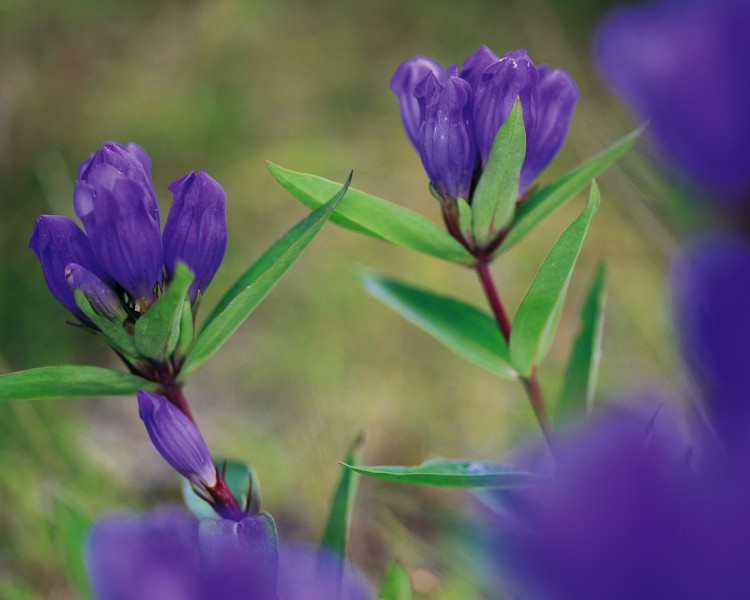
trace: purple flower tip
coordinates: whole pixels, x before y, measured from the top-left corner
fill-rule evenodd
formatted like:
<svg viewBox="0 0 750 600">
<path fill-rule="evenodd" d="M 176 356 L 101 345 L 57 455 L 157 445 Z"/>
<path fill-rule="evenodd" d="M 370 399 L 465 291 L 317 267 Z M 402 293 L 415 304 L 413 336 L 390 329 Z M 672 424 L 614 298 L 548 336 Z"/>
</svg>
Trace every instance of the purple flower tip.
<svg viewBox="0 0 750 600">
<path fill-rule="evenodd" d="M 139 391 L 137 395 L 140 415 L 154 446 L 166 461 L 179 473 L 195 485 L 204 488 L 213 488 L 217 483 L 217 471 L 201 433 L 192 421 L 164 397 L 151 392 Z"/>
<path fill-rule="evenodd" d="M 65 278 L 70 288 L 74 292 L 77 288 L 81 291 L 97 314 L 112 320 L 116 320 L 122 323 L 127 315 L 120 299 L 112 288 L 98 277 L 78 264 L 72 263 L 65 267 Z"/>
</svg>

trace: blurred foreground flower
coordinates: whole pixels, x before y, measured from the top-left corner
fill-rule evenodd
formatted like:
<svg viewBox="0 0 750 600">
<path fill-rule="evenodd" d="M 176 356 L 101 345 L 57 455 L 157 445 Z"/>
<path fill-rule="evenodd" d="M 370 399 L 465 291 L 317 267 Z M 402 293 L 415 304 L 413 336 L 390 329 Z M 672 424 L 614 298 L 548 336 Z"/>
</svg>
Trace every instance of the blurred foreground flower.
<svg viewBox="0 0 750 600">
<path fill-rule="evenodd" d="M 278 600 L 331 600 L 338 596 L 342 600 L 364 600 L 372 597 L 367 585 L 349 565 L 342 571 L 338 559 L 310 547 L 294 545 L 277 549 L 274 530 L 265 515 L 245 518 L 241 522 L 217 520 L 198 521 L 183 511 L 176 510 L 156 511 L 142 517 L 115 513 L 99 520 L 90 533 L 86 554 L 86 564 L 95 600 Z"/>
<path fill-rule="evenodd" d="M 661 0 L 647 5 L 619 9 L 610 15 L 599 28 L 596 46 L 602 72 L 621 96 L 642 117 L 650 120 L 650 129 L 659 145 L 671 161 L 695 181 L 731 205 L 747 208 L 750 197 L 750 111 L 750 3 L 745 0 Z"/>
</svg>

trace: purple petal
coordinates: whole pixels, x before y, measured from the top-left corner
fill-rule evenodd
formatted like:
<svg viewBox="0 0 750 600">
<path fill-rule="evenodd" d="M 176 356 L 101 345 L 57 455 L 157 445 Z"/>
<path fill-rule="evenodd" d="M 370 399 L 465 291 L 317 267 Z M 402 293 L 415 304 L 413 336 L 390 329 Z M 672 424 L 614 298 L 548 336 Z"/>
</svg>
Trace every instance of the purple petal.
<svg viewBox="0 0 750 600">
<path fill-rule="evenodd" d="M 390 83 L 391 90 L 399 99 L 402 122 L 405 130 L 413 146 L 418 147 L 418 137 L 421 123 L 419 104 L 413 93 L 418 85 L 430 72 L 443 86 L 446 82 L 446 74 L 441 64 L 434 60 L 423 56 L 418 56 L 401 63 L 392 76 Z"/>
<path fill-rule="evenodd" d="M 211 488 L 217 484 L 217 472 L 207 447 L 200 432 L 193 422 L 165 398 L 157 394 L 143 391 L 137 393 L 140 416 L 144 423 L 152 443 L 165 460 L 179 473 L 196 486 Z"/>
<path fill-rule="evenodd" d="M 424 167 L 434 186 L 441 194 L 456 198 L 468 199 L 476 160 L 477 150 L 470 121 L 472 93 L 468 83 L 457 77 L 451 77 L 443 89 L 436 78 L 430 74 L 420 84 L 415 92 L 425 116 L 420 132 L 418 148 Z"/>
<path fill-rule="evenodd" d="M 527 142 L 527 150 L 521 174 L 520 190 L 525 190 L 556 154 L 564 141 L 573 110 L 578 98 L 578 91 L 574 81 L 567 72 L 557 69 L 549 72 L 544 64 L 539 70 L 539 82 L 537 86 L 536 115 L 532 136 Z"/>
<path fill-rule="evenodd" d="M 466 59 L 461 68 L 461 78 L 467 81 L 475 92 L 483 72 L 489 66 L 500 60 L 500 57 L 497 55 L 485 45 L 481 45 Z"/>
<path fill-rule="evenodd" d="M 96 313 L 111 320 L 117 320 L 120 324 L 124 321 L 127 315 L 120 299 L 112 288 L 98 277 L 78 264 L 72 263 L 65 267 L 65 278 L 72 292 L 80 290 L 89 302 Z"/>
<path fill-rule="evenodd" d="M 158 224 L 149 212 L 147 197 L 143 187 L 109 164 L 91 165 L 86 180 L 77 182 L 74 197 L 75 210 L 85 227 L 97 257 L 106 270 L 133 298 L 151 301 L 154 297 L 154 287 L 162 281 L 162 242 Z"/>
<path fill-rule="evenodd" d="M 88 238 L 73 220 L 63 216 L 53 215 L 43 215 L 36 219 L 33 232 L 28 245 L 33 250 L 41 264 L 44 277 L 49 289 L 58 301 L 70 311 L 84 321 L 90 323 L 76 305 L 73 294 L 66 280 L 65 271 L 68 264 L 76 263 L 102 278 L 111 281 L 106 275 L 95 256 Z"/>
<path fill-rule="evenodd" d="M 473 118 L 477 143 L 483 164 L 485 163 L 496 135 L 509 113 L 516 97 L 520 97 L 527 139 L 533 137 L 536 109 L 536 90 L 538 75 L 535 65 L 522 51 L 516 51 L 487 67 L 483 72 L 475 91 Z"/>
<path fill-rule="evenodd" d="M 171 184 L 169 189 L 173 192 L 174 198 L 163 233 L 164 259 L 168 278 L 171 278 L 177 261 L 183 261 L 195 274 L 195 279 L 190 289 L 190 300 L 194 301 L 198 291 L 205 291 L 221 263 L 226 249 L 227 239 L 225 200 L 226 196 L 222 187 L 203 171 L 196 173 L 192 171 Z"/>
<path fill-rule="evenodd" d="M 742 0 L 702 0 L 690 2 L 658 2 L 617 10 L 604 20 L 597 33 L 596 51 L 601 71 L 615 90 L 640 117 L 650 121 L 649 130 L 665 156 L 695 182 L 720 195 L 727 201 L 747 206 L 750 190 L 750 110 L 750 80 L 747 63 L 750 52 L 750 3 Z"/>
</svg>

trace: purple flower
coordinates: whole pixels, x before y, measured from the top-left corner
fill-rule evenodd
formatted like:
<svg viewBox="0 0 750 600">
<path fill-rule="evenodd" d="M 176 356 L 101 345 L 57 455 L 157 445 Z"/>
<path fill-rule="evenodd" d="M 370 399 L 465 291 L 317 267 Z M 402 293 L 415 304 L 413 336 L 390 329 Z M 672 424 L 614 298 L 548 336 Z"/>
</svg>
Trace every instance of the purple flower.
<svg viewBox="0 0 750 600">
<path fill-rule="evenodd" d="M 463 64 L 460 75 L 454 66 L 445 71 L 437 61 L 418 56 L 401 64 L 391 80 L 391 89 L 399 99 L 403 124 L 408 136 L 418 151 L 433 185 L 443 197 L 471 199 L 472 186 L 478 179 L 496 135 L 509 113 L 516 97 L 520 97 L 527 139 L 526 156 L 521 175 L 519 194 L 523 194 L 539 173 L 552 159 L 562 145 L 578 94 L 575 84 L 567 73 L 558 69 L 549 73 L 546 65 L 536 67 L 524 50 L 510 51 L 502 59 L 485 46 L 480 46 Z"/>
<path fill-rule="evenodd" d="M 71 291 L 80 290 L 91 305 L 96 313 L 111 320 L 115 320 L 122 324 L 127 315 L 120 299 L 112 288 L 98 277 L 78 264 L 72 263 L 65 268 L 65 278 Z"/>
<path fill-rule="evenodd" d="M 201 433 L 190 419 L 164 397 L 150 392 L 141 391 L 137 393 L 140 416 L 155 447 L 165 460 L 179 473 L 197 487 L 203 489 L 213 488 L 218 483 L 217 471 Z"/>
<path fill-rule="evenodd" d="M 750 148 L 747 141 L 750 137 L 750 70 L 747 59 L 750 54 L 750 3 L 744 0 L 663 0 L 645 5 L 619 9 L 606 18 L 598 30 L 596 49 L 602 72 L 617 92 L 641 118 L 650 119 L 650 129 L 658 145 L 671 162 L 699 184 L 733 205 L 747 204 L 750 192 Z"/>
<path fill-rule="evenodd" d="M 33 232 L 28 245 L 34 252 L 41 264 L 44 277 L 48 287 L 57 300 L 70 311 L 86 323 L 90 322 L 76 305 L 73 293 L 66 280 L 65 269 L 70 263 L 76 263 L 105 280 L 107 277 L 94 254 L 89 240 L 74 221 L 66 217 L 55 215 L 43 215 L 36 219 Z"/>
<path fill-rule="evenodd" d="M 226 195 L 223 189 L 216 181 L 203 171 L 196 173 L 192 171 L 171 184 L 169 189 L 175 194 L 163 234 L 164 260 L 168 278 L 172 277 L 177 260 L 184 262 L 195 273 L 195 279 L 190 289 L 190 300 L 194 301 L 198 292 L 202 292 L 206 289 L 222 261 L 226 248 L 227 238 L 225 202 Z"/>
<path fill-rule="evenodd" d="M 121 145 L 109 142 L 81 164 L 74 194 L 74 208 L 84 226 L 99 261 L 111 276 L 140 304 L 149 305 L 155 298 L 155 292 L 161 284 L 163 266 L 158 207 L 152 185 L 139 159 L 132 155 Z"/>
<path fill-rule="evenodd" d="M 345 567 L 342 579 L 338 560 L 307 546 L 282 546 L 277 552 L 275 527 L 270 516 L 265 514 L 247 518 L 240 522 L 216 520 L 197 521 L 182 510 L 152 512 L 142 517 L 127 515 L 110 515 L 99 520 L 91 530 L 86 550 L 86 567 L 95 600 L 330 600 L 336 597 L 334 590 L 339 590 L 338 600 L 370 600 L 374 597 L 369 588 L 351 567 Z"/>
</svg>

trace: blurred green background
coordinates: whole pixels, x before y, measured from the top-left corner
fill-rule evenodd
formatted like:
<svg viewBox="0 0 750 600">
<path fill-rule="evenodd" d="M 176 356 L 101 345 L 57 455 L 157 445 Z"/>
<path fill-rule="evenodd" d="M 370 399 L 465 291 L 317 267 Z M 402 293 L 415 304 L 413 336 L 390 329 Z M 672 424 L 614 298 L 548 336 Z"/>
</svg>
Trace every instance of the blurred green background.
<svg viewBox="0 0 750 600">
<path fill-rule="evenodd" d="M 34 218 L 41 213 L 72 214 L 72 191 L 76 165 L 104 140 L 137 141 L 151 154 L 155 186 L 165 214 L 169 205 L 168 184 L 189 169 L 205 169 L 225 186 L 230 236 L 227 257 L 204 301 L 209 306 L 243 268 L 307 212 L 269 176 L 264 160 L 341 180 L 354 168 L 354 185 L 439 220 L 419 159 L 402 132 L 396 102 L 387 85 L 398 62 L 420 53 L 458 64 L 481 42 L 499 52 L 525 46 L 534 60 L 569 69 L 582 94 L 565 145 L 542 179 L 547 181 L 613 142 L 636 124 L 599 79 L 591 58 L 591 33 L 610 0 L 447 0 L 354 2 L 270 0 L 217 0 L 206 2 L 0 0 L 0 372 L 64 362 L 117 366 L 103 344 L 65 324 L 66 314 L 47 291 L 40 269 L 27 245 Z M 536 431 L 521 388 L 463 362 L 363 293 L 353 275 L 360 264 L 481 304 L 482 294 L 469 271 L 328 226 L 278 287 L 218 355 L 195 375 L 185 390 L 214 454 L 233 456 L 253 463 L 263 482 L 264 508 L 276 515 L 282 537 L 315 540 L 322 530 L 340 459 L 357 432 L 366 432 L 365 463 L 415 464 L 433 455 L 491 459 L 502 456 L 516 441 Z M 94 517 L 107 509 L 141 510 L 159 503 L 179 502 L 179 487 L 170 470 L 150 446 L 132 398 L 8 404 L 0 405 L 0 598 L 72 598 L 52 516 L 53 498 L 60 497 Z M 670 389 L 678 372 L 670 329 L 664 276 L 682 222 L 668 206 L 675 193 L 643 150 L 630 154 L 600 180 L 604 201 L 577 267 L 555 345 L 539 376 L 549 398 L 554 400 L 576 326 L 581 297 L 600 259 L 609 264 L 609 298 L 600 389 L 602 401 L 642 387 Z M 407 562 L 421 597 L 467 597 L 473 588 L 435 536 L 463 495 L 362 481 L 353 523 L 352 558 L 377 578 L 393 555 Z M 513 311 L 554 239 L 583 205 L 579 198 L 493 266 L 505 300 Z"/>
</svg>

